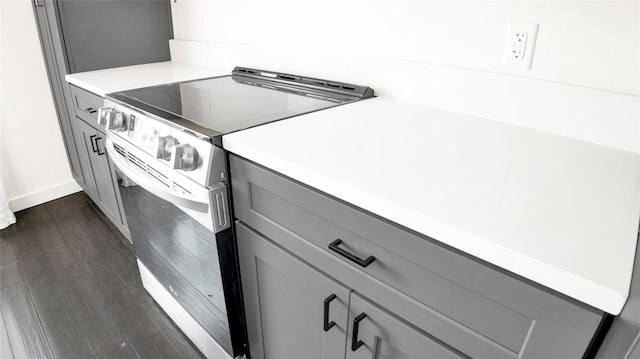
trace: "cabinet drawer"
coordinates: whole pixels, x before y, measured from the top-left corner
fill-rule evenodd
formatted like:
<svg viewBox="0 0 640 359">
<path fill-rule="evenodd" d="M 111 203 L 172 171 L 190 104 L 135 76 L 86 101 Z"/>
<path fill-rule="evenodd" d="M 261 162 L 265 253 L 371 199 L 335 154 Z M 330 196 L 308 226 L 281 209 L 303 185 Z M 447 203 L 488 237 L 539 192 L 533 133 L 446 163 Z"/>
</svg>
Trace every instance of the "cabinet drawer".
<svg viewBox="0 0 640 359">
<path fill-rule="evenodd" d="M 82 119 L 96 128 L 104 132 L 104 126 L 100 126 L 97 124 L 98 114 L 98 109 L 103 106 L 104 98 L 73 85 L 70 85 L 74 108 L 76 116 Z"/>
<path fill-rule="evenodd" d="M 475 358 L 575 358 L 582 357 L 599 325 L 603 313 L 446 246 L 432 239 L 412 232 L 235 156 L 230 157 L 235 214 L 242 221 L 337 279 L 404 318 L 410 318 L 411 323 L 465 354 Z M 364 267 L 329 249 L 329 244 L 341 238 L 340 248 L 360 258 L 376 257 L 371 264 Z M 297 242 L 311 243 L 316 250 L 308 250 Z M 329 257 L 333 262 L 329 265 L 317 252 Z"/>
</svg>

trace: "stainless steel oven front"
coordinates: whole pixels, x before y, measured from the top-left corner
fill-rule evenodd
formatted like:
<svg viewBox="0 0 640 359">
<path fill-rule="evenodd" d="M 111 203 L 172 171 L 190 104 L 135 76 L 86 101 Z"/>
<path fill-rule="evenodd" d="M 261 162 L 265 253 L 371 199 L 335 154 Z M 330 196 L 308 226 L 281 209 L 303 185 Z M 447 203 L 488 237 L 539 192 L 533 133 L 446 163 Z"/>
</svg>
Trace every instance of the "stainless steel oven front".
<svg viewBox="0 0 640 359">
<path fill-rule="evenodd" d="M 126 116 L 129 124 L 125 127 L 113 123 L 119 120 L 113 117 L 107 119 L 107 152 L 116 170 L 118 185 L 144 287 L 207 358 L 231 358 L 244 354 L 244 329 L 237 273 L 237 266 L 226 181 L 226 156 L 223 150 L 202 139 L 198 139 L 127 108 L 120 108 L 120 116 Z M 181 150 L 176 151 L 176 146 L 183 146 Z M 100 113 L 104 118 L 110 115 Z M 119 106 L 111 103 L 111 108 Z"/>
<path fill-rule="evenodd" d="M 248 354 L 236 253 L 227 187 L 226 154 L 222 148 L 221 139 L 223 135 L 248 128 L 373 97 L 374 91 L 368 87 L 308 77 L 241 67 L 236 67 L 230 75 L 129 90 L 107 95 L 97 121 L 106 126 L 108 155 L 117 169 L 120 194 L 144 286 L 188 337 L 210 358 L 226 358 Z"/>
</svg>

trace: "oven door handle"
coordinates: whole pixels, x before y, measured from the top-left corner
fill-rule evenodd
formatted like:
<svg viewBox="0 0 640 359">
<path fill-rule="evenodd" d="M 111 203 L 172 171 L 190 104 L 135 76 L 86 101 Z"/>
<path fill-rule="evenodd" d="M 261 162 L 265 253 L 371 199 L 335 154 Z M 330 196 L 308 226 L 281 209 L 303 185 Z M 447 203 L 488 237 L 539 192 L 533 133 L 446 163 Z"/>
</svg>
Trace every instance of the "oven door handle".
<svg viewBox="0 0 640 359">
<path fill-rule="evenodd" d="M 198 201 L 180 194 L 169 189 L 160 187 L 154 180 L 147 178 L 145 174 L 141 171 L 128 165 L 125 160 L 121 159 L 120 155 L 116 152 L 113 146 L 113 142 L 107 137 L 107 145 L 106 147 L 109 157 L 118 169 L 126 176 L 134 182 L 149 192 L 175 205 L 185 208 L 205 213 L 209 212 L 208 192 L 205 202 Z"/>
</svg>

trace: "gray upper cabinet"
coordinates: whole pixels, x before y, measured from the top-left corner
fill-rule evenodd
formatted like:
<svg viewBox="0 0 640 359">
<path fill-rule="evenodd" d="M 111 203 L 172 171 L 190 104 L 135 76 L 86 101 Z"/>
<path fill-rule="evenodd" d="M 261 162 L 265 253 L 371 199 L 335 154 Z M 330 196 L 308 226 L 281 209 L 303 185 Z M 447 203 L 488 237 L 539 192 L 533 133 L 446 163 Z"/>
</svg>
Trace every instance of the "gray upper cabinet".
<svg viewBox="0 0 640 359">
<path fill-rule="evenodd" d="M 444 245 L 432 239 L 412 232 L 233 155 L 230 160 L 234 212 L 237 218 L 274 243 L 333 280 L 352 290 L 349 326 L 353 326 L 354 317 L 366 312 L 368 318 L 361 320 L 363 349 L 347 354 L 349 358 L 370 357 L 417 357 L 411 353 L 427 348 L 439 358 L 464 357 L 495 359 L 583 358 L 599 329 L 604 313 Z M 404 331 L 407 336 L 397 336 Z M 414 338 L 409 343 L 404 338 Z"/>
<path fill-rule="evenodd" d="M 58 0 L 61 29 L 65 39 L 66 57 L 70 73 L 170 60 L 169 41 L 172 37 L 171 19 L 169 3 L 165 0 Z"/>
</svg>

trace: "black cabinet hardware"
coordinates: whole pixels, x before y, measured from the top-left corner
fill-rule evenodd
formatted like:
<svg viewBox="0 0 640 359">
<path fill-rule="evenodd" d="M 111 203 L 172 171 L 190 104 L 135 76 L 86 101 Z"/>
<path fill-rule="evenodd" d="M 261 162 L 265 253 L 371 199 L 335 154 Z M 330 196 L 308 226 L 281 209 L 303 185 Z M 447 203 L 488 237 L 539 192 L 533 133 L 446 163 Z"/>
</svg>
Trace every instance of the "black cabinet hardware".
<svg viewBox="0 0 640 359">
<path fill-rule="evenodd" d="M 324 331 L 327 332 L 336 324 L 334 321 L 329 322 L 329 310 L 330 302 L 334 300 L 337 296 L 335 294 L 331 294 L 330 296 L 325 299 L 324 300 Z"/>
<path fill-rule="evenodd" d="M 103 140 L 102 139 L 101 137 L 97 137 L 95 140 L 97 151 L 98 155 L 100 156 L 105 154 L 105 152 L 101 151 L 100 146 L 98 142 L 99 141 Z"/>
<path fill-rule="evenodd" d="M 338 247 L 342 242 L 341 238 L 336 240 L 329 244 L 329 249 L 344 257 L 361 266 L 365 268 L 375 261 L 375 257 L 370 255 L 367 259 L 362 259 Z"/>
<path fill-rule="evenodd" d="M 96 139 L 97 135 L 91 135 L 90 137 L 91 147 L 92 145 L 92 150 L 95 154 L 97 152 L 96 145 Z"/>
<path fill-rule="evenodd" d="M 364 342 L 358 339 L 359 325 L 361 321 L 367 317 L 367 316 L 364 312 L 354 318 L 353 325 L 352 339 L 351 350 L 355 351 L 359 348 L 364 344 Z"/>
<path fill-rule="evenodd" d="M 98 141 L 102 140 L 102 138 L 97 135 L 91 135 L 90 138 L 91 145 L 92 147 L 92 151 L 100 156 L 105 154 L 105 152 L 101 151 Z"/>
</svg>

